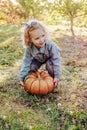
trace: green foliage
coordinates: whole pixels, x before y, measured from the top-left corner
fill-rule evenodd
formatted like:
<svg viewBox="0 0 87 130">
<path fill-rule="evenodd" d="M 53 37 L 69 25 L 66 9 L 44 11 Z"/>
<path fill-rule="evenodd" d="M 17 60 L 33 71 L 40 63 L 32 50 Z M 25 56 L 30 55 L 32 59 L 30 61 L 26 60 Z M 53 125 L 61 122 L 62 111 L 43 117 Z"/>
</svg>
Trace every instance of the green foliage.
<svg viewBox="0 0 87 130">
<path fill-rule="evenodd" d="M 49 24 L 61 24 L 63 20 L 67 22 L 66 23 L 69 21 L 72 21 L 72 24 L 75 24 L 74 21 L 75 18 L 78 21 L 79 21 L 80 18 L 80 21 L 78 25 L 80 24 L 80 26 L 86 26 L 87 20 L 86 21 L 87 14 L 87 10 L 86 5 L 87 7 L 87 1 L 85 0 L 77 0 L 79 1 L 71 0 L 54 0 L 54 2 L 51 2 L 47 0 L 18 0 L 16 1 L 20 4 L 15 5 L 9 0 L 3 0 L 5 1 L 0 1 L 0 25 L 17 24 L 17 25 L 22 24 L 27 20 L 28 21 L 35 18 L 36 19 L 43 21 L 44 21 Z"/>
<path fill-rule="evenodd" d="M 64 17 L 64 16 L 69 19 L 71 28 L 72 36 L 75 36 L 74 29 L 73 31 L 74 18 L 76 18 L 76 17 L 79 11 L 80 12 L 82 8 L 83 3 L 82 5 L 82 1 L 75 2 L 74 0 L 59 0 L 59 2 L 55 4 L 57 4 L 57 6 L 56 7 L 59 13 Z"/>
<path fill-rule="evenodd" d="M 30 19 L 36 18 L 40 18 L 41 16 L 42 14 L 43 16 L 44 7 L 45 9 L 44 4 L 45 4 L 44 1 L 38 0 L 25 0 L 27 1 L 20 0 L 16 0 L 19 2 L 23 9 L 24 10 L 25 18 Z M 41 5 L 41 3 L 42 3 L 42 4 Z"/>
<path fill-rule="evenodd" d="M 24 20 L 22 8 L 18 5 L 13 5 L 11 1 L 9 0 L 3 0 L 5 1 L 0 1 L 0 25 L 7 25 L 16 24 L 20 24 L 21 23 L 22 24 Z"/>
<path fill-rule="evenodd" d="M 74 17 L 72 18 L 76 17 L 77 13 L 82 9 L 82 1 L 75 2 L 74 0 L 60 0 L 58 5 L 58 9 L 61 14 L 61 15 L 66 16 L 70 17 L 68 18 Z"/>
<path fill-rule="evenodd" d="M 4 26 L 0 27 L 0 33 L 1 31 L 0 38 L 1 38 L 0 41 L 0 61 L 1 65 L 14 65 L 15 60 L 20 58 L 23 52 L 22 45 L 20 44 L 20 40 L 21 36 L 20 31 L 21 27 L 17 26 Z"/>
<path fill-rule="evenodd" d="M 52 122 L 53 125 L 55 121 L 55 127 L 54 124 L 51 128 L 51 129 L 56 130 L 58 128 L 62 130 L 66 130 L 64 129 L 69 130 L 73 130 L 71 129 L 76 130 L 85 130 L 86 127 L 87 129 L 87 123 L 86 125 L 87 119 L 87 114 L 83 111 L 72 113 L 66 109 L 65 110 L 61 110 L 61 109 L 55 106 L 54 107 L 50 107 L 52 108 L 48 111 L 48 115 L 50 116 L 50 119 Z"/>
</svg>

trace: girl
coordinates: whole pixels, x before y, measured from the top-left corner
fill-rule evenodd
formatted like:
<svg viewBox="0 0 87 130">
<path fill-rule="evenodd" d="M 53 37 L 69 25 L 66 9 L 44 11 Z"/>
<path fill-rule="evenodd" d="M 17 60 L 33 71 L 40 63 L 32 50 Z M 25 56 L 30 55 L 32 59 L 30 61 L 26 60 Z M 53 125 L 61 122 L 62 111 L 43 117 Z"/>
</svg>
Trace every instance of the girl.
<svg viewBox="0 0 87 130">
<path fill-rule="evenodd" d="M 26 46 L 26 47 L 25 51 L 22 65 L 20 73 L 20 83 L 23 87 L 24 85 L 24 80 L 26 76 L 33 72 L 36 72 L 41 66 L 41 65 L 45 64 L 46 65 L 46 69 L 50 75 L 54 78 L 54 82 L 55 86 L 56 87 L 60 78 L 61 74 L 61 67 L 60 52 L 58 46 L 52 41 L 48 39 L 48 34 L 44 26 L 41 22 L 34 20 L 29 23 L 26 23 L 25 26 L 24 32 L 23 41 Z"/>
</svg>

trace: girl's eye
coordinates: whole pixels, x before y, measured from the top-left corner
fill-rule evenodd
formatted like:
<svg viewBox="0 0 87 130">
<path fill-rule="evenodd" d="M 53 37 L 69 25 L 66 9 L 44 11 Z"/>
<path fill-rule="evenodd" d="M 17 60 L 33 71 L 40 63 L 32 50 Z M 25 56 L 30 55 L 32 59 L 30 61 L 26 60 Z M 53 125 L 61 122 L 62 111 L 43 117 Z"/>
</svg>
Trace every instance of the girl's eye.
<svg viewBox="0 0 87 130">
<path fill-rule="evenodd" d="M 43 33 L 42 37 L 46 36 L 44 35 Z"/>
<path fill-rule="evenodd" d="M 34 39 L 37 40 L 40 38 L 38 37 L 36 38 Z"/>
</svg>

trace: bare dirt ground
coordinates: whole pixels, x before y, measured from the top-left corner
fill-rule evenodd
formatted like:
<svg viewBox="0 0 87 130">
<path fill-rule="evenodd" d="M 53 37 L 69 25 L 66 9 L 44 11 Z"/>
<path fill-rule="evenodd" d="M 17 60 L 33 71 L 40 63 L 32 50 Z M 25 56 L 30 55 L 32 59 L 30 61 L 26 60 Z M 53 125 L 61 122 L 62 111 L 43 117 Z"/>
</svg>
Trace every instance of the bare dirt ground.
<svg viewBox="0 0 87 130">
<path fill-rule="evenodd" d="M 75 30 L 76 34 L 76 37 L 74 38 L 71 36 L 67 35 L 67 34 L 70 34 L 69 30 L 68 33 L 66 31 L 66 35 L 67 36 L 60 37 L 62 38 L 57 38 L 58 41 L 60 41 L 61 45 L 60 44 L 61 49 L 61 53 L 63 68 L 63 72 L 62 79 L 60 83 L 60 87 L 59 88 L 61 92 L 62 90 L 61 96 L 62 94 L 61 100 L 61 104 L 65 105 L 65 106 L 70 108 L 74 110 L 84 109 L 87 110 L 87 30 L 83 28 L 81 29 Z"/>
</svg>

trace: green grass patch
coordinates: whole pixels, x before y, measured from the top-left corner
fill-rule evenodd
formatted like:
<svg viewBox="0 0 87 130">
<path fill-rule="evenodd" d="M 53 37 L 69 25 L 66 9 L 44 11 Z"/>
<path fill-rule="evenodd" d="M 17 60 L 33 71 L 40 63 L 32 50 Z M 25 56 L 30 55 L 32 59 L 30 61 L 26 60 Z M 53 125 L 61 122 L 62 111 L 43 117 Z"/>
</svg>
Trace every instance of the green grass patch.
<svg viewBox="0 0 87 130">
<path fill-rule="evenodd" d="M 4 26 L 0 27 L 0 61 L 1 65 L 6 65 L 10 66 L 14 65 L 14 64 L 17 59 L 21 59 L 20 58 L 23 53 L 23 50 L 21 42 L 21 27 L 19 26 L 13 25 L 15 26 Z"/>
</svg>

